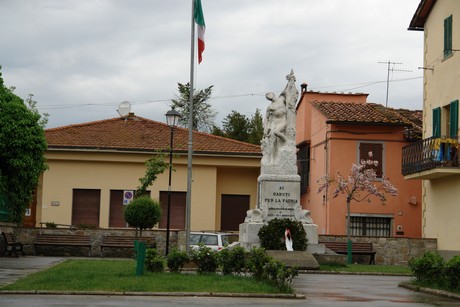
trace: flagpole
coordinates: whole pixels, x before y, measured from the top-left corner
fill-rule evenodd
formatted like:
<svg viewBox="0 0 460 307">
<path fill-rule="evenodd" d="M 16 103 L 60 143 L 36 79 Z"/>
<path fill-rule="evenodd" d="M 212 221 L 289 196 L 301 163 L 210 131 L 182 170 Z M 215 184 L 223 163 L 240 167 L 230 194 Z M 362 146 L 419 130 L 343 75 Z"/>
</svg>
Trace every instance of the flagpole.
<svg viewBox="0 0 460 307">
<path fill-rule="evenodd" d="M 195 22 L 194 18 L 195 6 L 195 0 L 192 0 L 191 21 L 191 43 L 190 66 L 190 92 L 189 125 L 189 130 L 188 153 L 188 171 L 187 184 L 186 207 L 186 250 L 188 254 L 190 250 L 190 242 L 191 220 L 191 197 L 192 169 L 193 143 L 193 108 L 194 76 L 195 54 Z"/>
</svg>

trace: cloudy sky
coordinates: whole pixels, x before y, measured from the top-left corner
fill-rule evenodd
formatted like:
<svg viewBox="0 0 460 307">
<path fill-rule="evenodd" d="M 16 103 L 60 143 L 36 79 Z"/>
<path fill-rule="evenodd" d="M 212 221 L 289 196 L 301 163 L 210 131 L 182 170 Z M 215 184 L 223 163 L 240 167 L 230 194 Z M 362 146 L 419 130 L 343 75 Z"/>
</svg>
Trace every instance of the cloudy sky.
<svg viewBox="0 0 460 307">
<path fill-rule="evenodd" d="M 268 103 L 264 96 L 269 90 L 279 94 L 286 84 L 285 75 L 293 68 L 296 75 L 298 88 L 303 81 L 309 84 L 308 89 L 326 92 L 363 92 L 369 94 L 368 101 L 386 105 L 388 64 L 378 62 L 397 62 L 390 66 L 388 106 L 397 108 L 422 109 L 422 71 L 417 68 L 423 65 L 423 32 L 406 31 L 420 0 L 202 0 L 206 27 L 204 60 L 195 70 L 195 87 L 199 90 L 214 84 L 213 98 L 209 101 L 218 113 L 217 124 L 234 109 L 250 117 L 258 107 L 263 113 Z M 15 93 L 24 99 L 32 92 L 40 110 L 50 114 L 48 128 L 103 119 L 118 117 L 117 108 L 122 101 L 129 101 L 136 115 L 164 122 L 164 115 L 170 107 L 170 100 L 177 95 L 177 82 L 186 83 L 190 78 L 190 64 L 191 0 L 0 0 L 0 38 L 0 63 L 5 84 L 16 87 Z"/>
</svg>

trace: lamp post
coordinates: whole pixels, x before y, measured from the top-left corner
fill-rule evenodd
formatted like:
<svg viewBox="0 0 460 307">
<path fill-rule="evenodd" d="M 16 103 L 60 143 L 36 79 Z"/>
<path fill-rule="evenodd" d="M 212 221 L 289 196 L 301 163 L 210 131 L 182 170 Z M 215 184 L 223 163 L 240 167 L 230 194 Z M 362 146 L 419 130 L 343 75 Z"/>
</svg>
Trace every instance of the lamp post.
<svg viewBox="0 0 460 307">
<path fill-rule="evenodd" d="M 171 186 L 172 168 L 173 148 L 173 144 L 174 128 L 176 127 L 179 120 L 181 116 L 178 112 L 174 110 L 173 106 L 172 109 L 168 111 L 165 115 L 167 124 L 170 128 L 170 140 L 169 163 L 169 182 L 168 186 L 167 209 L 167 224 L 166 241 L 166 245 L 165 254 L 168 255 L 169 251 L 170 227 L 170 218 L 171 196 Z"/>
</svg>

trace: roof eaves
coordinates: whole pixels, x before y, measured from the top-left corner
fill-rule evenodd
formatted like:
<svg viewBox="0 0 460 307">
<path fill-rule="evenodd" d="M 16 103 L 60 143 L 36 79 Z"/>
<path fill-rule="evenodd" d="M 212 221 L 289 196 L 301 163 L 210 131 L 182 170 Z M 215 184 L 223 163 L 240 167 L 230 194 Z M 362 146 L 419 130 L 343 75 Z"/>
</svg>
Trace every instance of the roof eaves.
<svg viewBox="0 0 460 307">
<path fill-rule="evenodd" d="M 415 12 L 408 28 L 408 30 L 420 31 L 424 31 L 424 26 L 427 19 L 429 15 L 437 0 L 421 0 Z"/>
<path fill-rule="evenodd" d="M 158 150 L 146 149 L 124 148 L 113 148 L 105 147 L 103 148 L 99 147 L 63 146 L 48 146 L 48 150 L 53 151 L 63 151 L 86 152 L 100 152 L 123 153 L 158 153 L 164 151 L 159 149 Z M 202 151 L 193 151 L 193 155 L 220 156 L 239 156 L 252 157 L 250 156 L 258 157 L 262 157 L 262 152 L 246 152 L 242 151 L 238 152 L 232 152 Z M 176 154 L 185 154 L 189 151 L 183 150 L 172 150 Z"/>
<path fill-rule="evenodd" d="M 408 126 L 412 126 L 408 123 L 400 122 L 395 123 L 393 122 L 380 122 L 360 121 L 347 121 L 331 120 L 327 120 L 326 123 L 329 124 L 334 124 L 353 125 L 365 125 L 384 126 L 402 126 L 400 127 Z"/>
</svg>

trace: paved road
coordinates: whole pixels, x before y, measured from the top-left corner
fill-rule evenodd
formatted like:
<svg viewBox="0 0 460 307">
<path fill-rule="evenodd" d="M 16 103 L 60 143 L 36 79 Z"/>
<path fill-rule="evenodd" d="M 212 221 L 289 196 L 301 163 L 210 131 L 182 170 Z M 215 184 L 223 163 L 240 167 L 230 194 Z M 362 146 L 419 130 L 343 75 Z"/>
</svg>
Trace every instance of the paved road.
<svg viewBox="0 0 460 307">
<path fill-rule="evenodd" d="M 408 277 L 380 276 L 316 274 L 302 274 L 295 279 L 293 286 L 297 293 L 306 295 L 306 300 L 297 300 L 254 298 L 185 297 L 162 297 L 128 296 L 86 295 L 79 296 L 73 295 L 0 295 L 0 307 L 7 306 L 24 307 L 61 306 L 65 307 L 88 306 L 104 307 L 109 306 L 134 306 L 138 307 L 151 306 L 162 306 L 166 307 L 179 306 L 245 306 L 249 307 L 266 306 L 360 306 L 380 306 L 384 307 L 401 306 L 407 307 L 414 306 L 460 306 L 460 301 L 455 301 L 431 295 L 411 291 L 397 286 L 400 282 L 408 279 Z M 0 258 L 0 284 L 11 281 L 59 262 L 64 258 L 52 257 L 21 257 L 19 258 Z"/>
<path fill-rule="evenodd" d="M 297 292 L 306 296 L 307 306 L 404 306 L 460 306 L 460 301 L 456 301 L 432 295 L 412 291 L 397 286 L 402 281 L 407 281 L 411 277 L 388 276 L 350 275 L 323 274 L 303 274 L 294 280 L 294 286 Z"/>
</svg>

